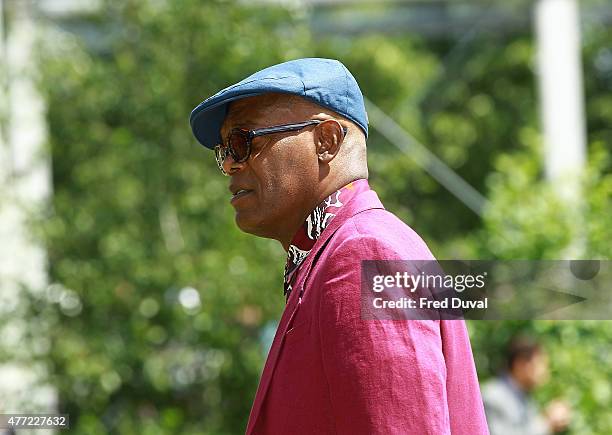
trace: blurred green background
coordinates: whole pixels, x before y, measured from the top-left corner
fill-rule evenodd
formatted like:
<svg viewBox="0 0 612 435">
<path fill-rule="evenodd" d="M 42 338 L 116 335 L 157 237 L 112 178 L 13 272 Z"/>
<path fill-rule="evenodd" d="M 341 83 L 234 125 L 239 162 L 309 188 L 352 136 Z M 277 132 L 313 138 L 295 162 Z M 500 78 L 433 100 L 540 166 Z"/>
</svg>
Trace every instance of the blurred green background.
<svg viewBox="0 0 612 435">
<path fill-rule="evenodd" d="M 236 230 L 226 180 L 219 173 L 212 154 L 196 143 L 187 124 L 190 110 L 209 95 L 265 66 L 301 56 L 337 57 L 354 73 L 364 94 L 489 200 L 480 218 L 374 129 L 368 142 L 370 182 L 385 204 L 424 238 L 438 259 L 560 259 L 576 236 L 584 241 L 584 258 L 610 258 L 612 251 L 612 27 L 596 24 L 584 27 L 582 45 L 588 139 L 588 168 L 583 182 L 583 205 L 576 220 L 577 206 L 560 200 L 544 176 L 532 29 L 529 25 L 507 33 L 491 27 L 461 35 L 424 36 L 407 30 L 388 32 L 322 31 L 333 9 L 313 11 L 290 2 L 283 6 L 226 0 L 105 1 L 102 8 L 78 18 L 99 32 L 86 39 L 69 32 L 39 41 L 37 46 L 38 84 L 47 105 L 48 148 L 52 158 L 53 196 L 42 212 L 32 215 L 31 227 L 47 251 L 51 286 L 42 292 L 24 290 L 20 302 L 0 320 L 23 319 L 26 332 L 18 353 L 12 348 L 0 348 L 0 358 L 36 368 L 57 389 L 59 409 L 71 415 L 72 432 L 87 434 L 230 434 L 243 432 L 271 336 L 283 308 L 282 281 L 285 253 L 277 242 L 251 237 Z M 571 434 L 612 434 L 612 324 L 607 321 L 471 321 L 468 326 L 481 382 L 497 372 L 501 348 L 514 331 L 527 331 L 541 337 L 551 357 L 552 380 L 536 394 L 542 403 L 558 395 L 568 400 L 574 411 Z M 359 9 L 372 17 L 385 13 L 385 5 Z"/>
</svg>

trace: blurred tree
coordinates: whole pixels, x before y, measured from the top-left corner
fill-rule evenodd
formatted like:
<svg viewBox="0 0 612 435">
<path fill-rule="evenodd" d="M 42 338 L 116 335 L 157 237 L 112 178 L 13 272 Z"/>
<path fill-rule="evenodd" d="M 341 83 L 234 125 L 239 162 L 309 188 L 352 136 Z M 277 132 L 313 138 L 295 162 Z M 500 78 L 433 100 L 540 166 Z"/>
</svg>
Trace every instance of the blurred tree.
<svg viewBox="0 0 612 435">
<path fill-rule="evenodd" d="M 485 177 L 494 170 L 494 159 L 501 153 L 520 149 L 522 132 L 537 125 L 537 105 L 533 74 L 530 65 L 533 49 L 529 34 L 510 38 L 476 34 L 468 42 L 456 46 L 450 41 L 420 41 L 410 37 L 386 38 L 379 36 L 366 36 L 349 44 L 337 37 L 323 45 L 323 54 L 340 56 L 358 76 L 365 94 L 444 161 L 451 168 L 484 195 L 486 191 Z M 465 243 L 465 235 L 481 226 L 480 218 L 416 165 L 412 159 L 384 140 L 374 132 L 368 143 L 372 180 L 387 206 L 397 212 L 425 238 L 439 257 L 453 258 L 464 254 L 460 247 Z M 459 238 L 458 246 L 448 242 Z"/>
<path fill-rule="evenodd" d="M 455 45 L 450 41 L 422 41 L 408 37 L 365 36 L 351 39 L 340 37 L 326 39 L 318 48 L 323 55 L 340 57 L 356 75 L 365 94 L 432 150 L 490 200 L 483 219 L 479 219 L 411 160 L 373 131 L 368 142 L 371 181 L 388 208 L 397 213 L 424 237 L 438 258 L 511 259 L 563 259 L 573 239 L 584 241 L 584 258 L 610 258 L 612 254 L 612 230 L 605 217 L 612 215 L 612 91 L 612 30 L 594 24 L 585 31 L 583 53 L 589 144 L 589 165 L 583 180 L 583 205 L 565 204 L 543 177 L 536 88 L 533 65 L 534 47 L 531 35 L 502 36 L 476 33 L 468 43 Z M 550 353 L 553 381 L 538 392 L 538 399 L 545 402 L 559 395 L 566 397 L 572 405 L 575 417 L 569 433 L 600 434 L 611 432 L 612 370 L 609 363 L 612 325 L 609 321 L 516 321 L 512 322 L 470 321 L 469 326 L 475 358 L 481 380 L 485 380 L 500 368 L 502 351 L 508 339 L 517 331 L 528 331 L 542 339 Z"/>
<path fill-rule="evenodd" d="M 42 357 L 48 364 L 60 394 L 62 411 L 70 413 L 75 433 L 234 433 L 243 432 L 265 355 L 259 331 L 268 319 L 280 317 L 284 301 L 282 294 L 283 250 L 276 242 L 248 237 L 236 230 L 226 182 L 218 171 L 212 152 L 202 148 L 190 134 L 188 112 L 205 97 L 256 70 L 302 54 L 308 35 L 291 11 L 280 8 L 256 8 L 230 1 L 185 0 L 169 2 L 108 2 L 103 16 L 95 17 L 114 29 L 110 46 L 96 53 L 69 37 L 44 42 L 41 52 L 42 88 L 46 94 L 53 167 L 54 199 L 42 230 L 49 249 L 51 285 L 46 300 L 35 300 L 31 307 L 32 327 L 48 330 L 52 344 Z"/>
<path fill-rule="evenodd" d="M 474 258 L 562 259 L 573 238 L 581 238 L 586 250 L 582 258 L 609 259 L 612 255 L 612 229 L 604 217 L 612 215 L 612 174 L 604 172 L 610 166 L 610 152 L 598 141 L 591 145 L 590 165 L 583 183 L 585 194 L 581 211 L 557 198 L 552 187 L 540 179 L 537 153 L 527 151 L 499 157 L 495 173 L 489 177 L 491 202 L 484 220 L 484 228 L 479 231 L 474 247 Z M 575 415 L 569 433 L 582 434 L 603 434 L 612 431 L 612 417 L 609 412 L 612 405 L 612 367 L 609 363 L 612 322 L 608 320 L 585 321 L 471 321 L 469 326 L 474 354 L 481 381 L 498 371 L 502 365 L 501 357 L 506 342 L 516 332 L 528 332 L 541 340 L 549 353 L 552 375 L 551 381 L 537 391 L 537 398 L 545 403 L 559 396 L 564 397 L 571 405 Z"/>
<path fill-rule="evenodd" d="M 557 196 L 553 187 L 543 179 L 541 155 L 541 138 L 530 122 L 516 127 L 520 147 L 510 152 L 498 152 L 493 157 L 493 169 L 485 178 L 490 203 L 485 213 L 482 228 L 474 232 L 474 237 L 466 238 L 464 247 L 471 258 L 532 259 L 561 259 L 567 257 L 567 249 L 575 239 L 583 248 L 582 259 L 610 259 L 612 255 L 612 229 L 606 217 L 612 215 L 612 151 L 610 146 L 612 118 L 612 92 L 612 64 L 601 60 L 608 54 L 612 31 L 596 27 L 585 34 L 584 59 L 589 146 L 589 163 L 582 181 L 583 191 L 582 204 L 567 204 Z M 537 398 L 544 404 L 557 397 L 564 397 L 572 406 L 574 417 L 568 433 L 577 434 L 603 434 L 612 432 L 612 367 L 609 363 L 612 326 L 610 321 L 588 321 L 517 321 L 511 322 L 471 321 L 469 326 L 475 358 L 481 381 L 495 373 L 501 366 L 500 356 L 508 339 L 519 331 L 528 332 L 541 339 L 550 356 L 552 381 L 537 391 Z"/>
</svg>

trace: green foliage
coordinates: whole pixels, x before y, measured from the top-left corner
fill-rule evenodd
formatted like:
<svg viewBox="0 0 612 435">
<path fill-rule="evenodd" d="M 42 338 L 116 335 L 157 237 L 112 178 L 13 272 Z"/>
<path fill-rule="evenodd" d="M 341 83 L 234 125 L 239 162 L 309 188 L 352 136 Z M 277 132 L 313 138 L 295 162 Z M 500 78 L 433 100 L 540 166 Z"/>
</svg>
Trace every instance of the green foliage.
<svg viewBox="0 0 612 435">
<path fill-rule="evenodd" d="M 478 219 L 411 160 L 385 141 L 374 131 L 368 142 L 371 181 L 388 208 L 397 213 L 424 237 L 438 258 L 513 259 L 563 259 L 570 255 L 570 248 L 577 239 L 582 258 L 611 258 L 612 230 L 605 217 L 612 215 L 612 173 L 610 144 L 612 68 L 605 69 L 606 43 L 612 40 L 612 32 L 596 29 L 588 35 L 584 51 L 589 147 L 589 166 L 581 183 L 583 193 L 580 204 L 567 203 L 543 177 L 542 139 L 538 132 L 537 94 L 532 61 L 534 54 L 533 40 L 527 35 L 510 39 L 474 38 L 466 48 L 436 42 L 424 43 L 410 39 L 367 36 L 349 41 L 337 37 L 323 45 L 322 54 L 339 56 L 356 75 L 365 94 L 487 197 L 489 201 L 483 220 Z M 523 331 L 541 338 L 551 357 L 552 381 L 538 390 L 537 399 L 543 404 L 556 397 L 564 397 L 571 404 L 574 415 L 570 433 L 601 434 L 612 431 L 608 410 L 612 404 L 610 389 L 612 370 L 605 362 L 609 357 L 610 322 L 580 321 L 516 321 L 512 322 L 470 321 L 469 326 L 479 377 L 484 382 L 498 371 L 505 344 L 513 334 Z"/>
<path fill-rule="evenodd" d="M 609 411 L 612 400 L 611 384 L 612 374 L 609 362 L 610 356 L 610 340 L 612 336 L 612 324 L 608 321 L 511 321 L 503 322 L 481 321 L 473 321 L 468 324 L 477 367 L 481 383 L 503 366 L 502 355 L 507 342 L 515 333 L 527 333 L 540 338 L 549 357 L 551 373 L 550 381 L 536 391 L 536 398 L 540 403 L 545 404 L 554 399 L 561 398 L 567 401 L 571 407 L 573 415 L 569 433 L 576 434 L 608 434 L 612 423 Z"/>
<path fill-rule="evenodd" d="M 564 259 L 577 249 L 581 258 L 608 259 L 612 257 L 612 229 L 604 217 L 612 215 L 612 174 L 610 170 L 610 151 L 599 142 L 593 142 L 590 147 L 589 166 L 581 183 L 583 195 L 578 205 L 562 199 L 551 185 L 543 180 L 540 173 L 541 163 L 535 147 L 511 155 L 503 154 L 497 159 L 496 172 L 489 176 L 490 204 L 486 212 L 483 227 L 476 236 L 471 248 L 477 258 L 528 259 Z M 515 333 L 526 332 L 540 339 L 550 357 L 551 381 L 536 392 L 536 397 L 543 405 L 553 399 L 562 398 L 570 404 L 573 414 L 570 433 L 583 434 L 603 434 L 612 431 L 612 421 L 609 410 L 612 405 L 610 351 L 610 339 L 612 335 L 612 321 L 515 321 L 511 322 L 471 321 L 469 326 L 476 364 L 481 382 L 496 373 L 502 365 L 501 356 L 508 340 Z"/>
<path fill-rule="evenodd" d="M 284 253 L 275 242 L 248 237 L 235 229 L 227 186 L 210 153 L 195 142 L 187 125 L 189 112 L 204 97 L 259 68 L 293 57 L 305 40 L 300 26 L 285 9 L 256 9 L 227 2 L 181 1 L 166 4 L 143 2 L 109 3 L 109 17 L 122 29 L 108 52 L 93 53 L 77 41 L 43 44 L 42 60 L 53 161 L 54 198 L 42 230 L 49 250 L 52 286 L 44 298 L 32 304 L 29 316 L 39 318 L 53 343 L 44 357 L 60 394 L 62 410 L 71 413 L 76 433 L 235 433 L 243 431 L 265 355 L 259 336 L 265 321 L 279 317 L 283 305 L 282 284 Z M 290 20 L 296 25 L 290 29 L 282 26 Z"/>
<path fill-rule="evenodd" d="M 605 123 L 594 121 L 601 118 L 601 99 L 608 95 L 612 86 L 611 73 L 597 69 L 592 54 L 598 52 L 612 37 L 612 33 L 598 32 L 586 46 L 584 63 L 587 94 L 586 104 L 590 143 L 588 168 L 580 181 L 582 194 L 578 202 L 569 202 L 560 197 L 556 188 L 545 180 L 542 172 L 543 164 L 541 154 L 542 140 L 533 127 L 533 119 L 526 125 L 518 125 L 516 135 L 520 146 L 515 151 L 496 153 L 493 160 L 493 169 L 486 178 L 489 203 L 481 228 L 456 249 L 474 258 L 527 259 L 565 259 L 578 252 L 580 258 L 608 259 L 612 257 L 612 229 L 607 222 L 612 214 L 612 172 L 610 142 L 601 139 L 608 136 L 612 118 L 608 112 Z M 476 363 L 481 381 L 496 373 L 502 366 L 501 356 L 506 343 L 513 334 L 521 332 L 540 338 L 550 357 L 551 381 L 536 392 L 536 398 L 543 405 L 553 399 L 561 397 L 569 402 L 573 415 L 569 433 L 582 434 L 604 434 L 612 431 L 612 421 L 609 411 L 612 405 L 611 383 L 612 369 L 609 363 L 612 326 L 611 321 L 517 321 L 509 322 L 473 321 L 468 324 Z"/>
</svg>

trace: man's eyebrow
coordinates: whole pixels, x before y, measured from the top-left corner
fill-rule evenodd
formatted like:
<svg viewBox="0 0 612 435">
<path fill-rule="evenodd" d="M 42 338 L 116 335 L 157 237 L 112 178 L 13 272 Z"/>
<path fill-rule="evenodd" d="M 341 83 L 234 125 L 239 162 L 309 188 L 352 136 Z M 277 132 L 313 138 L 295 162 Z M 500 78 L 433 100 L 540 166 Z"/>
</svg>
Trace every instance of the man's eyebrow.
<svg viewBox="0 0 612 435">
<path fill-rule="evenodd" d="M 238 120 L 237 120 L 233 122 L 230 122 L 230 127 L 225 127 L 225 131 L 230 131 L 235 128 L 241 128 L 250 129 L 257 125 L 256 121 L 248 118 L 244 119 L 245 118 Z"/>
</svg>

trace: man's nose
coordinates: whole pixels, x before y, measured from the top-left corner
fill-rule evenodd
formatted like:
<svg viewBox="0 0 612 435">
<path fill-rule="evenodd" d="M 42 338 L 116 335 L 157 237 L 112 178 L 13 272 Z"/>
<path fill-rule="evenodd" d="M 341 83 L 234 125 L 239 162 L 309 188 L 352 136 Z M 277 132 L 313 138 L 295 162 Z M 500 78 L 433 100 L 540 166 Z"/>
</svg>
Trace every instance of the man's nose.
<svg viewBox="0 0 612 435">
<path fill-rule="evenodd" d="M 243 162 L 239 163 L 235 161 L 231 154 L 232 153 L 228 153 L 225 158 L 223 164 L 223 168 L 225 172 L 229 175 L 230 175 L 238 171 L 243 168 L 246 163 L 247 162 Z"/>
</svg>

